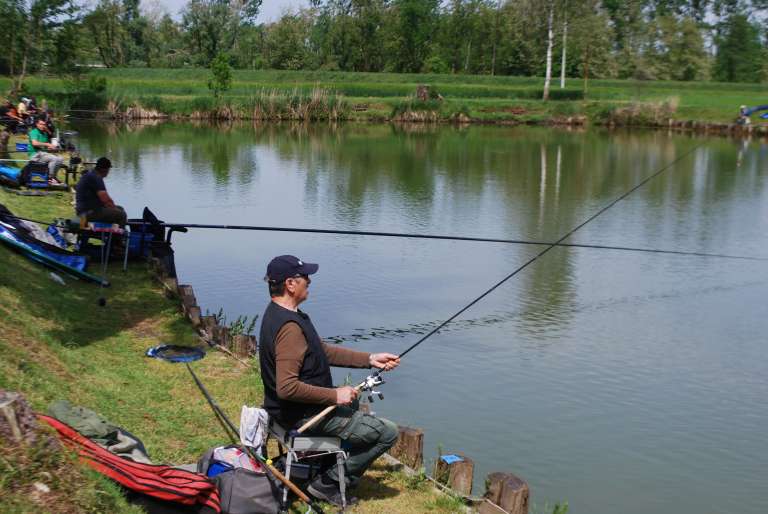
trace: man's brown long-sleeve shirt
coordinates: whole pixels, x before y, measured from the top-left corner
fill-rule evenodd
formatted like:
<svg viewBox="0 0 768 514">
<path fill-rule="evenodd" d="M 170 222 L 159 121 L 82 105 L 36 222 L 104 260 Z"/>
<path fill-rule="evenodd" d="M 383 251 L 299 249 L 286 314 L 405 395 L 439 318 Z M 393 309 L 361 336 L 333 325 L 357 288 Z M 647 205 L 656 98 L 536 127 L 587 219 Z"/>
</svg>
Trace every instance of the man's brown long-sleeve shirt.
<svg viewBox="0 0 768 514">
<path fill-rule="evenodd" d="M 305 403 L 332 405 L 336 403 L 336 393 L 334 389 L 315 386 L 301 382 L 298 376 L 308 347 L 306 339 L 299 325 L 293 321 L 282 326 L 275 339 L 276 387 L 278 397 L 283 400 Z M 334 366 L 357 368 L 366 368 L 370 366 L 370 353 L 357 351 L 335 345 L 323 344 L 323 348 L 330 364 Z"/>
</svg>

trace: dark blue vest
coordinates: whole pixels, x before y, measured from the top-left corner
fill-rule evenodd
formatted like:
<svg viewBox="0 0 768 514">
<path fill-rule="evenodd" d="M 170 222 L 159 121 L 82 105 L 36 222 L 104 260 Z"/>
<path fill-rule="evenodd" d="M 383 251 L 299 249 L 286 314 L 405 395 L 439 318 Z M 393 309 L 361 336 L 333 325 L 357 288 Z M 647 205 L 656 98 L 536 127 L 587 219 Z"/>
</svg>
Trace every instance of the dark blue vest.
<svg viewBox="0 0 768 514">
<path fill-rule="evenodd" d="M 300 311 L 296 312 L 284 308 L 271 301 L 262 317 L 259 342 L 259 355 L 262 379 L 264 386 L 264 407 L 284 428 L 291 428 L 300 420 L 320 412 L 325 406 L 321 405 L 300 403 L 282 400 L 277 396 L 275 350 L 275 340 L 278 333 L 285 323 L 294 322 L 299 325 L 306 339 L 308 348 L 298 376 L 300 381 L 312 385 L 329 388 L 333 387 L 330 365 L 322 346 L 322 342 L 308 315 Z"/>
</svg>

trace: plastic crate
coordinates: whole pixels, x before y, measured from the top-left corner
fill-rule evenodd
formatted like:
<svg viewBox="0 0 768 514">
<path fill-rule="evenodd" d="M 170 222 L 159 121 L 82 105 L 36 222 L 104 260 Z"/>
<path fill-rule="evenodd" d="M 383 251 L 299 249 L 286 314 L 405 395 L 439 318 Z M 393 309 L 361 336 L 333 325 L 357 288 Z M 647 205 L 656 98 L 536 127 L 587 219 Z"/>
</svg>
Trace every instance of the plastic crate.
<svg viewBox="0 0 768 514">
<path fill-rule="evenodd" d="M 37 171 L 30 171 L 27 182 L 27 187 L 32 188 L 47 188 L 49 185 L 47 167 L 45 172 Z"/>
<path fill-rule="evenodd" d="M 146 257 L 149 255 L 151 244 L 154 238 L 153 234 L 140 231 L 132 231 L 129 235 L 128 255 L 134 257 Z"/>
</svg>

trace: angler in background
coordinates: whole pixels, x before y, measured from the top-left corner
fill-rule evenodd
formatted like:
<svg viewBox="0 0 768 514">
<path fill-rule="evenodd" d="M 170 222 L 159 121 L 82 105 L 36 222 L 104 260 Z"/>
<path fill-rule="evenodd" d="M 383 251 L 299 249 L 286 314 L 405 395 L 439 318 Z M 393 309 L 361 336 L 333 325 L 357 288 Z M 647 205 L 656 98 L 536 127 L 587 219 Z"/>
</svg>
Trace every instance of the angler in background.
<svg viewBox="0 0 768 514">
<path fill-rule="evenodd" d="M 739 115 L 737 119 L 737 123 L 741 125 L 751 125 L 751 120 L 750 118 L 753 114 L 764 111 L 768 111 L 768 105 L 760 105 L 753 107 L 749 107 L 745 105 L 741 105 L 739 109 Z M 763 119 L 768 119 L 768 112 L 765 112 L 759 116 Z"/>
<path fill-rule="evenodd" d="M 0 108 L 0 123 L 7 128 L 9 132 L 13 134 L 17 132 L 18 127 L 23 125 L 23 119 L 18 114 L 17 110 L 10 101 L 6 100 Z"/>
<path fill-rule="evenodd" d="M 96 162 L 95 168 L 81 177 L 76 186 L 76 213 L 79 217 L 86 216 L 86 220 L 107 223 L 114 223 L 124 226 L 127 221 L 127 216 L 123 207 L 116 205 L 107 192 L 104 180 L 108 175 L 112 166 L 110 159 L 101 156 Z"/>
<path fill-rule="evenodd" d="M 28 105 L 29 99 L 25 97 L 20 99 L 17 108 L 17 113 L 22 119 L 26 119 L 30 114 L 28 111 Z"/>
<path fill-rule="evenodd" d="M 57 175 L 58 169 L 62 167 L 64 163 L 64 159 L 60 156 L 55 155 L 50 152 L 57 152 L 59 149 L 58 144 L 51 140 L 46 120 L 42 118 L 38 118 L 35 123 L 35 128 L 29 131 L 28 138 L 28 154 L 31 161 L 43 163 L 48 166 L 48 174 L 49 182 L 53 184 L 58 184 Z"/>
<path fill-rule="evenodd" d="M 355 408 L 358 390 L 350 386 L 333 387 L 330 366 L 365 368 L 394 369 L 399 363 L 399 356 L 387 353 L 365 353 L 322 342 L 309 317 L 297 307 L 307 299 L 311 275 L 317 272 L 319 265 L 304 262 L 294 256 L 284 255 L 274 258 L 268 265 L 265 279 L 268 283 L 271 300 L 262 318 L 259 352 L 264 393 L 264 406 L 272 420 L 287 430 L 298 428 L 329 405 L 340 406 L 310 429 L 310 434 L 335 436 L 343 439 L 350 448 L 345 470 L 348 487 L 354 487 L 372 462 L 394 445 L 398 436 L 398 426 L 390 421 L 360 412 Z M 338 505 L 342 505 L 336 466 L 332 466 L 309 483 L 308 492 L 317 498 Z M 355 500 L 347 499 L 348 504 Z"/>
</svg>

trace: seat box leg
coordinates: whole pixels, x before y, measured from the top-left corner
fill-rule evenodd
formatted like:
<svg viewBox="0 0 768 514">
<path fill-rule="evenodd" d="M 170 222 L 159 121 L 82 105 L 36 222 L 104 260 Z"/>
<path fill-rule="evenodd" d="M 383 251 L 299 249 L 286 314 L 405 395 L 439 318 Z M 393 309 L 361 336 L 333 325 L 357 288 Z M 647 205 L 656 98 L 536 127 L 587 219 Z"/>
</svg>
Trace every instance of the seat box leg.
<svg viewBox="0 0 768 514">
<path fill-rule="evenodd" d="M 342 511 L 346 509 L 346 483 L 344 466 L 345 462 L 345 456 L 343 452 L 337 452 L 336 455 L 337 461 L 337 465 L 339 481 L 339 487 L 341 496 L 342 506 Z"/>
</svg>

